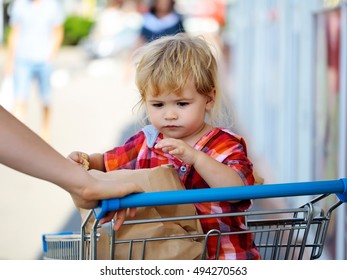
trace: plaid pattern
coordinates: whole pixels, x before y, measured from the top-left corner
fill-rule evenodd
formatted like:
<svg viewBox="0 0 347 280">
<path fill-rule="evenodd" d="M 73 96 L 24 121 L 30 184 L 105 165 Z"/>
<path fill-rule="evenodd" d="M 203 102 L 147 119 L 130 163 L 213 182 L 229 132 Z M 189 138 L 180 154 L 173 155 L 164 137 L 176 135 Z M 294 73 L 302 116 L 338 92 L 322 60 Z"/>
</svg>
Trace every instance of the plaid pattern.
<svg viewBox="0 0 347 280">
<path fill-rule="evenodd" d="M 104 154 L 104 159 L 106 170 L 151 168 L 166 164 L 172 164 L 178 172 L 181 179 L 187 189 L 191 189 L 210 188 L 207 184 L 195 170 L 192 166 L 188 165 L 172 156 L 161 151 L 147 146 L 146 137 L 143 131 L 140 131 L 130 138 L 126 142 L 123 146 L 114 148 Z M 215 128 L 202 137 L 194 146 L 195 150 L 200 150 L 217 160 L 229 166 L 239 174 L 245 185 L 254 185 L 254 180 L 252 168 L 252 163 L 248 160 L 245 141 L 240 137 L 227 130 L 223 129 Z M 259 253 L 253 242 L 252 234 L 242 234 L 240 235 L 231 235 L 222 237 L 219 259 L 260 259 Z M 195 204 L 198 214 L 202 215 L 204 214 L 242 212 L 250 208 L 251 204 L 251 200 L 245 200 L 237 203 L 220 202 L 206 203 L 199 203 Z M 218 229 L 222 231 L 242 231 L 246 230 L 244 217 L 227 218 L 217 218 L 201 219 L 201 224 L 205 233 L 212 229 Z M 216 247 L 217 241 L 215 237 L 209 239 L 207 246 L 210 259 L 214 259 L 216 254 Z M 156 143 L 164 137 L 160 133 L 155 142 Z"/>
</svg>

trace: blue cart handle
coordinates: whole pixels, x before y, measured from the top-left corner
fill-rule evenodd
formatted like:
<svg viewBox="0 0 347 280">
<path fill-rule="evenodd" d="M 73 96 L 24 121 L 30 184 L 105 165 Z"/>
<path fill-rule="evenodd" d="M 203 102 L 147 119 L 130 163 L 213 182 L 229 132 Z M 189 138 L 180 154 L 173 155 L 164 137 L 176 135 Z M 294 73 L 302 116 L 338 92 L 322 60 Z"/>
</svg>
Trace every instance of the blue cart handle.
<svg viewBox="0 0 347 280">
<path fill-rule="evenodd" d="M 94 214 L 97 220 L 101 219 L 107 212 L 114 211 L 124 208 L 131 208 L 153 206 L 160 206 L 180 204 L 186 204 L 206 202 L 226 201 L 252 199 L 311 195 L 326 194 L 336 194 L 342 203 L 347 201 L 347 178 L 337 180 L 306 182 L 275 184 L 270 184 L 250 186 L 230 187 L 183 190 L 179 190 L 156 192 L 148 192 L 133 194 L 121 198 L 117 198 L 102 200 L 98 207 L 93 209 Z"/>
</svg>

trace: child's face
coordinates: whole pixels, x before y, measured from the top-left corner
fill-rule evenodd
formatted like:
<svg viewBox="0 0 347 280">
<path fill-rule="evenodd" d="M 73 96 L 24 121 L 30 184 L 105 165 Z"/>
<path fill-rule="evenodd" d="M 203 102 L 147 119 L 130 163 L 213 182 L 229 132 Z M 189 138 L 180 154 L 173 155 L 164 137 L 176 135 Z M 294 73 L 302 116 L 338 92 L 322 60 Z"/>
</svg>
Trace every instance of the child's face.
<svg viewBox="0 0 347 280">
<path fill-rule="evenodd" d="M 164 138 L 172 138 L 181 139 L 187 141 L 192 137 L 200 133 L 205 125 L 205 113 L 213 107 L 213 98 L 202 95 L 197 92 L 193 80 L 189 79 L 183 89 L 181 96 L 179 96 L 173 93 L 164 93 L 156 97 L 149 94 L 148 95 L 145 102 L 148 116 L 150 121 L 154 126 L 157 129 L 164 135 Z"/>
</svg>

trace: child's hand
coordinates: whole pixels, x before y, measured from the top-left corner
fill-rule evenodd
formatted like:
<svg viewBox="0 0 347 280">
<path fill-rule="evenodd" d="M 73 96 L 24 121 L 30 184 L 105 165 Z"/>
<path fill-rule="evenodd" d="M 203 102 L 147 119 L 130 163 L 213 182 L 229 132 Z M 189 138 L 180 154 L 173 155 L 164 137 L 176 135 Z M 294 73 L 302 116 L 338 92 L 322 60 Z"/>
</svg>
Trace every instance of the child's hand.
<svg viewBox="0 0 347 280">
<path fill-rule="evenodd" d="M 163 139 L 155 145 L 155 149 L 160 149 L 164 152 L 170 154 L 174 156 L 180 160 L 188 164 L 192 165 L 195 163 L 198 151 L 197 151 L 190 146 L 182 140 L 170 138 L 165 138 L 167 139 Z"/>
<path fill-rule="evenodd" d="M 89 156 L 85 153 L 76 151 L 71 153 L 70 154 L 67 158 L 71 161 L 76 163 L 82 166 L 85 170 L 89 170 Z"/>
</svg>

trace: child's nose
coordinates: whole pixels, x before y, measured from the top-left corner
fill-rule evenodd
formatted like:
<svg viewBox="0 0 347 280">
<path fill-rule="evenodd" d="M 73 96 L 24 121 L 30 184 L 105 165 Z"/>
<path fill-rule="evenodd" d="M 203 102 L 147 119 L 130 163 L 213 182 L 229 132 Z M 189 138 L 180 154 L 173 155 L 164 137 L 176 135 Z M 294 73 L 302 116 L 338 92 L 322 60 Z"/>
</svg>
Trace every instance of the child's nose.
<svg viewBox="0 0 347 280">
<path fill-rule="evenodd" d="M 164 116 L 166 120 L 173 120 L 177 119 L 177 113 L 173 110 L 168 110 L 165 112 L 165 116 Z"/>
</svg>

